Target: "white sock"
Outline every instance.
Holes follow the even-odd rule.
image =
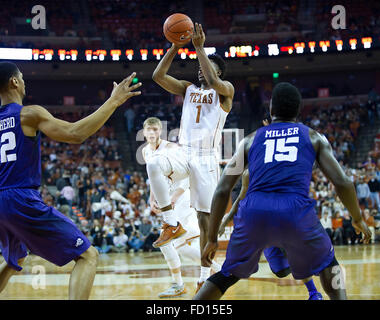
[[[184,285],[183,284],[183,280],[181,275],[181,271],[177,273],[173,273],[172,271],[172,281],[179,285],[180,286]]]
[[[170,225],[173,226],[177,226],[177,220],[174,216],[174,212],[171,208],[170,210],[162,212],[162,216],[164,221],[165,222]]]
[[[210,276],[211,268],[209,267],[205,267],[201,266],[200,275],[200,277],[199,282],[203,282],[207,280]]]

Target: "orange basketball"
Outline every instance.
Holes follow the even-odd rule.
[[[188,35],[186,31],[190,31],[192,34],[193,23],[191,19],[187,15],[179,13],[175,13],[168,17],[165,22],[163,26],[163,31],[165,36],[168,41],[179,45],[183,45],[189,42],[192,38],[186,39],[184,38]]]

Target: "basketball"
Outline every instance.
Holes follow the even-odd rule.
[[[183,45],[189,42],[192,38],[186,39],[187,31],[190,31],[192,34],[193,23],[191,19],[187,15],[179,13],[175,13],[168,17],[165,22],[163,26],[163,31],[165,36],[168,41],[179,45]]]

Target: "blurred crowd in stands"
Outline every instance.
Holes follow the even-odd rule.
[[[353,99],[347,99],[344,103],[325,110],[315,110],[304,120],[306,124],[324,134],[331,144],[333,148],[334,155],[350,179],[354,182],[363,217],[371,230],[373,235],[372,244],[378,237],[378,230],[380,226],[380,159],[379,146],[380,130],[378,130],[373,148],[363,162],[359,162],[354,166],[348,166],[355,149],[355,144],[360,128],[376,123],[380,123],[380,97],[371,90],[368,102],[360,104]],[[322,224],[335,244],[340,245],[355,244],[360,243],[360,237],[356,235],[348,212],[338,197],[332,184],[328,181],[319,168],[314,168],[310,191],[310,197],[316,200],[316,208]]]
[[[107,124],[98,133],[80,145],[71,145],[54,142],[43,136],[42,143],[43,184],[41,191],[44,201],[48,204],[57,208],[72,219],[102,253],[113,252],[154,251],[152,244],[158,236],[162,221],[160,216],[151,212],[149,201],[150,188],[144,166],[138,171],[131,172],[125,162],[123,167],[119,142],[115,137],[115,129]],[[373,231],[375,241],[376,231],[379,227],[380,211],[379,193],[380,189],[380,131],[375,139],[375,143],[364,162],[359,163],[354,167],[348,165],[356,149],[355,142],[362,127],[380,120],[380,99],[376,94],[371,96],[369,102],[360,104],[352,97],[338,105],[320,110],[313,110],[302,117],[304,123],[324,134],[333,146],[335,156],[355,185],[364,218]],[[323,225],[335,244],[354,244],[360,242],[351,225],[351,219],[336,194],[332,185],[327,180],[318,168],[314,169],[309,195],[316,200],[316,209]],[[136,133],[145,117],[154,115],[168,120],[168,130],[176,128],[179,122],[180,108],[163,112],[164,104],[158,109],[144,106],[144,111],[133,115],[127,109],[124,130]],[[83,113],[54,113],[57,117],[70,121],[84,117]]]
[[[158,47],[165,48],[170,45],[163,36],[162,27],[165,20],[170,14],[181,12],[191,14],[193,12],[204,13],[198,18],[209,35],[225,34],[236,35],[223,39],[208,39],[208,45],[217,45],[244,44],[248,41],[238,35],[249,33],[267,33],[266,37],[255,40],[255,44],[265,44],[275,41],[279,43],[290,41],[326,40],[345,39],[349,37],[372,36],[377,38],[380,34],[380,17],[375,13],[380,11],[379,2],[375,0],[363,1],[344,0],[339,2],[347,12],[346,29],[336,31],[331,27],[332,9],[336,3],[331,0],[302,2],[298,0],[277,0],[273,1],[249,0],[214,0],[193,2],[164,0],[158,1],[148,1],[88,0],[79,2],[74,0],[61,1],[55,0],[51,1],[43,0],[38,3],[45,6],[47,14],[47,29],[35,31],[30,26],[24,25],[13,17],[20,17],[25,20],[34,17],[31,13],[32,3],[27,0],[19,0],[17,7],[8,6],[0,14],[0,35],[25,35],[74,37],[78,39],[76,47],[91,49],[107,48],[112,43],[113,48],[153,49]],[[28,41],[27,40],[10,42],[4,39],[0,46],[29,47],[46,47],[43,39]],[[87,40],[98,38],[102,42]],[[52,43],[49,48],[60,47]]]

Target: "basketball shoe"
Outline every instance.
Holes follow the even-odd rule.
[[[308,300],[323,300],[323,298],[322,294],[317,291],[316,291],[311,294],[310,295]]]
[[[172,286],[166,290],[158,294],[158,297],[161,298],[168,298],[177,297],[182,295],[186,293],[186,290],[183,283],[181,286],[175,283],[172,283]]]
[[[177,226],[172,226],[166,223],[163,224],[162,231],[159,237],[153,244],[153,248],[158,248],[164,245],[181,236],[187,232],[182,226],[180,222],[179,223],[178,221]]]

